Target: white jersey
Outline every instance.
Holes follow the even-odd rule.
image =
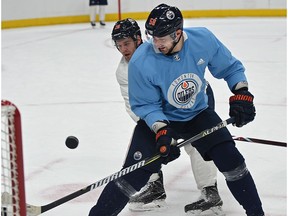
[[[122,57],[118,65],[118,67],[116,71],[116,76],[118,84],[119,82],[121,94],[124,100],[126,110],[132,119],[136,122],[140,119],[140,118],[133,113],[130,106],[128,94],[128,62],[124,59],[126,58]]]

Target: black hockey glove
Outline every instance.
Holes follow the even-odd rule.
[[[172,129],[167,126],[163,127],[164,128],[159,129],[156,135],[156,146],[157,152],[158,150],[162,157],[166,157],[165,158],[162,163],[165,164],[176,159],[180,156],[180,149],[174,145],[172,144],[176,144],[176,137],[177,137],[175,133]]]
[[[255,108],[253,102],[254,97],[248,90],[244,89],[240,89],[234,92],[235,95],[230,97],[229,102],[230,106],[230,110],[229,113],[230,117],[235,117],[235,124],[237,127],[241,127],[246,124],[254,120],[256,113]]]

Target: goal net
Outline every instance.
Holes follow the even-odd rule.
[[[6,100],[2,100],[1,103],[1,216],[26,216],[26,209],[24,179],[23,158],[22,147],[21,118],[20,113],[16,106],[12,103]]]

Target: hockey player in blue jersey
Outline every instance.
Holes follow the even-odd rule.
[[[129,95],[129,101],[133,112],[142,119],[155,134],[149,138],[143,157],[150,156],[157,152],[164,156],[142,169],[137,169],[130,173],[107,184],[100,196],[96,204],[90,211],[89,216],[113,216],[118,215],[128,202],[131,196],[148,182],[150,175],[159,171],[163,163],[167,163],[179,157],[179,148],[170,145],[175,139],[182,138],[187,139],[204,130],[213,127],[222,120],[212,109],[208,109],[207,96],[204,92],[205,86],[204,72],[207,67],[214,77],[225,80],[234,95],[230,97],[230,116],[235,117],[235,126],[240,127],[254,120],[255,110],[253,103],[253,96],[248,90],[248,84],[244,72],[244,68],[240,61],[233,57],[230,52],[211,32],[204,28],[195,28],[183,29],[183,17],[178,8],[162,4],[152,10],[145,24],[147,32],[153,37],[151,43],[145,43],[138,47],[129,62],[128,71]],[[197,141],[193,144],[205,160],[212,160],[220,171],[225,176],[228,187],[237,201],[245,210],[247,216],[264,216],[261,202],[253,179],[245,164],[245,160],[236,147],[233,139],[227,128],[223,128]],[[148,137],[141,137],[141,133],[134,133],[134,138],[140,140]],[[160,148],[167,150],[159,152]]]
[[[145,43],[137,49],[129,63],[128,74],[130,106],[133,112],[146,122],[149,127],[156,133],[156,147],[163,157],[169,157],[171,150],[171,143],[179,137],[186,139],[191,137],[205,129],[210,128],[222,121],[215,111],[207,108],[207,96],[204,92],[205,82],[205,69],[208,68],[211,74],[218,79],[224,79],[233,94],[229,100],[230,107],[229,115],[235,118],[235,126],[240,127],[254,120],[255,114],[255,108],[253,102],[254,96],[248,91],[248,84],[242,63],[234,57],[228,49],[206,28],[183,28],[183,18],[179,8],[161,4],[152,10],[145,24],[146,31],[152,38],[150,43]],[[254,181],[245,163],[245,159],[238,150],[227,128],[224,128],[198,140],[193,144],[205,160],[213,160],[218,169],[225,177],[228,188],[241,206],[245,209],[246,215],[253,216],[263,216],[264,212]]]
[[[155,134],[148,126],[148,125],[131,111],[128,94],[128,64],[134,52],[142,43],[141,31],[136,21],[130,18],[127,18],[116,22],[113,28],[111,36],[118,50],[122,55],[116,73],[117,80],[120,86],[121,94],[125,102],[126,111],[135,122],[136,126],[133,134],[138,138],[132,138],[133,142],[129,146],[129,150],[125,161],[132,161],[132,163],[137,163],[137,160],[133,159],[135,152],[133,146],[137,143],[138,148],[136,152],[142,152],[139,143],[143,143],[142,148],[147,148],[149,140],[143,139],[143,137],[152,137],[152,141],[151,145],[155,147]],[[201,191],[201,195],[198,200],[187,205],[185,208],[196,215],[201,215],[210,213],[214,215],[221,215],[221,208],[223,204],[218,192],[217,185],[217,169],[212,161],[207,161],[205,162],[197,150],[190,145],[183,146],[187,154],[189,155],[192,169],[197,187]],[[166,193],[164,187],[162,170],[161,172],[152,174],[147,184],[136,194],[131,197],[129,203],[129,209],[133,211],[149,211],[166,207]],[[207,82],[206,89],[206,93],[208,97],[209,108],[214,109],[214,99],[213,92],[209,84]],[[141,132],[143,135],[139,135]]]

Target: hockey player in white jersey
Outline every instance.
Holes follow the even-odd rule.
[[[206,216],[209,212],[213,215],[221,213],[221,207],[223,203],[218,193],[216,181],[217,175],[217,169],[213,162],[205,162],[201,156],[194,147],[188,145],[184,148],[190,157],[192,169],[197,186],[201,193],[200,199],[196,202],[190,204],[185,207],[186,211],[192,212],[196,215],[205,214]],[[127,111],[137,125],[139,121],[143,122],[131,110],[128,94],[128,63],[134,52],[142,43],[141,31],[136,21],[130,18],[128,18],[117,22],[114,26],[112,32],[112,40],[114,41],[115,45],[122,55],[122,57],[118,66],[116,73],[117,80],[120,86],[121,94],[125,102],[125,106]],[[161,208],[166,206],[165,201],[166,195],[163,183],[163,174],[161,172],[152,174],[148,183],[144,186],[140,192],[131,197],[129,208],[134,211],[151,210],[157,208]],[[214,99],[212,89],[208,86],[207,94],[209,95],[209,105],[211,109],[214,109]],[[153,137],[155,133],[151,131],[152,135]],[[145,136],[146,130],[143,131]]]

